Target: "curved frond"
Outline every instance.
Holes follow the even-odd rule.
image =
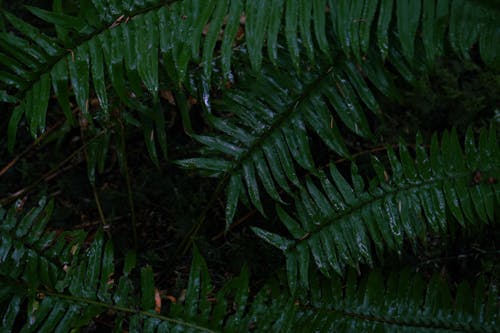
[[[388,149],[389,170],[374,156],[373,167],[377,175],[367,187],[354,164],[351,170],[351,183],[342,176],[333,163],[328,172],[320,171],[318,182],[309,177],[296,197],[294,214],[287,213],[283,207],[278,206],[277,210],[281,220],[292,235],[291,239],[254,228],[255,232],[265,240],[284,251],[286,258],[289,284],[292,290],[296,288],[298,280],[304,287],[309,285],[309,268],[311,260],[328,277],[333,272],[342,274],[345,266],[358,267],[358,263],[372,264],[374,252],[381,254],[384,250],[401,251],[405,240],[413,244],[419,239],[424,240],[428,229],[434,233],[445,232],[453,216],[462,226],[495,222],[495,211],[498,207],[500,188],[496,178],[500,171],[500,153],[496,136],[496,130],[493,126],[489,131],[481,131],[478,145],[474,144],[472,132],[468,132],[465,143],[465,155],[459,144],[455,131],[443,133],[441,145],[438,145],[437,136],[433,137],[429,156],[421,144],[416,147],[416,158],[412,159],[406,145],[399,145],[399,159],[392,149]],[[478,172],[482,175],[478,178],[473,176]]]
[[[161,81],[177,96],[183,96],[183,89],[179,86],[186,78],[188,65],[195,60],[199,62],[202,36],[205,36],[205,61],[211,65],[208,53],[213,54],[220,27],[216,29],[217,21],[221,26],[226,4],[220,1],[204,2],[203,6],[197,1],[139,1],[108,5],[94,0],[76,17],[29,7],[32,13],[47,22],[55,25],[58,37],[48,36],[9,13],[4,13],[15,32],[0,33],[0,38],[4,41],[0,50],[0,61],[7,66],[7,71],[0,74],[2,102],[17,103],[10,120],[8,136],[9,140],[9,149],[13,149],[16,133],[23,115],[27,120],[31,134],[35,136],[44,131],[48,101],[52,87],[67,118],[73,122],[73,117],[70,107],[70,94],[74,94],[76,102],[83,116],[91,125],[96,116],[89,110],[89,99],[93,90],[106,116],[114,104],[111,98],[107,82],[111,83],[114,93],[128,107],[139,112],[139,123],[129,115],[124,120],[134,125],[139,124],[144,128],[145,142],[154,161],[156,154],[155,140],[159,141],[161,149],[166,153],[165,122],[162,110],[157,104]],[[187,108],[179,107],[186,130],[190,130]],[[144,89],[153,96],[153,106],[143,104]],[[209,20],[211,20],[211,30],[204,32]],[[73,89],[68,93],[69,83]]]

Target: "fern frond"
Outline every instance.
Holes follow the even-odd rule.
[[[281,201],[278,188],[290,193],[290,184],[300,185],[295,168],[295,164],[311,172],[315,172],[314,159],[311,152],[309,135],[312,131],[324,142],[327,147],[340,156],[348,157],[349,153],[339,130],[339,121],[356,135],[365,138],[371,138],[372,134],[363,108],[371,109],[376,115],[380,109],[367,83],[353,63],[340,61],[326,67],[309,65],[308,70],[299,72],[290,71],[291,63],[283,60],[279,67],[264,66],[261,74],[257,76],[240,72],[238,88],[228,90],[220,101],[212,101],[212,112],[219,115],[209,114],[208,119],[214,127],[224,134],[211,136],[194,135],[193,137],[205,146],[202,157],[192,158],[176,162],[183,167],[203,169],[215,175],[223,174],[229,178],[227,190],[226,220],[228,227],[233,218],[239,198],[247,191],[252,203],[264,215],[259,182],[274,201]]]
[[[467,283],[460,283],[453,298],[444,280],[436,276],[426,285],[420,276],[409,271],[392,273],[385,280],[379,271],[371,272],[366,280],[359,281],[354,274],[349,274],[345,282],[338,277],[327,278],[311,275],[309,289],[299,288],[294,294],[272,281],[253,296],[249,291],[249,271],[245,266],[240,276],[232,279],[218,293],[213,291],[206,263],[195,247],[193,253],[193,261],[187,285],[185,301],[172,304],[164,304],[162,313],[155,301],[155,283],[151,266],[142,267],[139,272],[140,281],[135,281],[133,271],[136,265],[134,252],[126,256],[122,273],[115,270],[113,244],[100,232],[96,233],[88,248],[84,249],[85,232],[59,234],[43,232],[50,217],[52,203],[45,209],[43,200],[40,206],[19,218],[14,209],[1,213],[0,236],[0,319],[4,330],[18,329],[22,332],[64,332],[84,327],[95,317],[105,312],[114,314],[114,329],[126,328],[130,331],[157,331],[214,332],[325,331],[348,332],[354,329],[369,332],[388,330],[423,332],[457,331],[462,332],[498,332],[496,323],[500,314],[496,303],[499,291],[493,286],[488,288],[482,278],[478,280],[473,292]]]
[[[62,13],[30,8],[33,14],[54,25],[58,33],[57,39],[42,33],[38,29],[8,13],[3,14],[18,34],[1,32],[0,62],[6,67],[0,74],[0,96],[2,102],[17,103],[9,125],[9,146],[12,150],[18,126],[23,114],[27,118],[31,133],[35,136],[44,130],[50,87],[54,89],[68,118],[72,119],[66,87],[70,81],[79,107],[90,122],[92,118],[88,113],[88,101],[90,88],[95,90],[102,108],[107,112],[109,105],[105,82],[109,80],[117,94],[126,104],[141,110],[143,117],[160,121],[157,115],[141,105],[131,94],[137,97],[142,95],[142,85],[156,97],[159,89],[159,72],[166,72],[173,87],[187,78],[190,63],[203,65],[204,80],[210,80],[214,56],[219,53],[215,43],[221,38],[220,53],[222,72],[230,77],[232,48],[238,37],[239,18],[245,17],[245,39],[250,61],[255,71],[259,71],[262,63],[262,49],[266,41],[270,59],[277,64],[278,35],[283,32],[295,67],[300,66],[300,50],[304,48],[310,62],[315,62],[317,48],[321,55],[333,53],[329,45],[339,45],[348,59],[353,55],[357,63],[361,65],[371,46],[377,46],[383,58],[388,56],[396,67],[407,66],[403,63],[408,61],[410,68],[418,57],[416,49],[423,44],[427,61],[432,65],[438,56],[444,55],[445,40],[449,40],[454,52],[467,59],[470,50],[477,42],[483,60],[492,67],[498,67],[498,43],[494,43],[500,32],[496,23],[500,16],[498,11],[487,11],[481,6],[466,0],[438,1],[376,1],[320,1],[294,0],[277,2],[268,0],[250,1],[152,1],[105,5],[98,1],[92,1],[79,16],[69,16]],[[145,121],[145,138],[150,138],[156,130]],[[148,147],[152,155],[156,147],[147,139]],[[395,24],[397,29],[397,37],[391,36]],[[396,57],[398,48],[405,59]],[[371,40],[374,29],[377,37],[376,41]],[[325,18],[330,13],[330,26]],[[332,37],[325,30],[333,30]],[[92,76],[93,88],[88,84]],[[417,34],[419,25],[423,30]],[[185,113],[183,119],[190,119]]]
[[[419,239],[424,240],[428,229],[435,233],[445,232],[453,216],[463,227],[480,223],[495,222],[495,216],[499,201],[500,188],[496,179],[500,171],[500,153],[496,136],[496,130],[493,126],[489,131],[482,130],[479,137],[479,144],[475,146],[472,131],[468,132],[465,142],[465,155],[460,145],[455,131],[443,133],[441,145],[438,145],[437,136],[433,136],[429,157],[421,144],[416,147],[416,158],[414,162],[404,143],[399,146],[399,159],[390,147],[387,154],[391,169],[387,169],[377,158],[373,156],[373,167],[378,177],[372,180],[367,188],[354,163],[351,170],[351,185],[331,163],[329,172],[319,171],[319,183],[307,177],[305,185],[296,196],[295,214],[289,215],[283,207],[277,206],[278,215],[291,234],[291,239],[254,227],[256,234],[284,251],[287,263],[288,281],[292,290],[296,289],[298,281],[305,286],[309,285],[309,265],[312,260],[318,269],[328,276],[335,272],[342,275],[346,264],[357,268],[359,263],[372,264],[374,250],[380,255],[385,248],[391,251],[402,251],[405,238],[413,244]],[[482,174],[480,182],[474,182],[474,175],[477,171]]]
[[[173,5],[171,9],[162,5],[169,1],[151,1],[105,6],[98,1],[85,7],[86,11],[76,17],[29,7],[30,11],[41,19],[54,24],[58,34],[58,38],[48,36],[9,13],[4,13],[19,36],[7,32],[0,34],[3,41],[0,51],[2,62],[9,67],[1,76],[2,101],[10,103],[20,101],[14,109],[8,126],[9,149],[12,151],[19,123],[24,115],[27,119],[31,134],[35,137],[44,130],[49,96],[52,87],[67,118],[73,123],[73,116],[70,108],[68,84],[72,86],[77,104],[86,120],[92,125],[95,115],[89,114],[89,97],[92,90],[96,93],[100,106],[107,115],[114,104],[110,98],[106,82],[110,81],[115,93],[125,105],[139,112],[140,124],[144,129],[145,141],[153,161],[156,154],[155,138],[159,143],[162,150],[166,155],[165,122],[161,109],[158,105],[160,53],[165,57],[165,62],[184,62],[182,66],[187,65],[191,55],[177,53],[178,49],[190,47],[191,30],[185,28],[195,23],[203,28],[206,21],[199,20],[194,9],[191,16],[184,25],[176,24],[173,19],[181,20],[185,7]],[[175,65],[173,71],[167,71],[172,77],[167,80],[174,90],[180,90],[176,86],[186,74],[185,69]],[[140,99],[146,89],[153,97],[153,107],[145,105]],[[130,115],[124,120],[137,124]],[[177,30],[171,33],[163,33],[169,30]],[[38,45],[29,45],[33,41]],[[188,111],[180,108],[184,114]],[[183,119],[190,119],[183,114]]]
[[[446,281],[441,276],[435,276],[426,284],[420,275],[407,270],[392,272],[384,277],[379,270],[371,271],[367,278],[359,280],[352,271],[345,282],[336,278],[328,279],[319,279],[313,276],[309,297],[298,306],[298,319],[293,328],[293,332],[309,332],[313,331],[330,332],[473,332],[499,332],[498,323],[500,312],[497,305],[498,289],[492,285],[489,289],[483,278],[479,278],[473,289],[467,282],[460,282],[455,292],[451,293]]]
[[[53,206],[52,201],[46,208],[41,200],[40,206],[20,218],[14,208],[0,214],[0,318],[3,330],[10,331],[15,329],[24,332],[68,332],[88,325],[92,319],[108,310],[116,313],[115,328],[122,327],[127,321],[129,331],[159,331],[180,330],[190,332],[216,332],[222,329],[234,332],[246,331],[252,324],[261,327],[273,327],[282,308],[270,307],[270,313],[261,311],[269,299],[265,292],[253,308],[249,303],[249,273],[246,269],[217,293],[213,292],[205,261],[195,248],[185,302],[166,305],[162,315],[155,300],[155,286],[152,268],[148,266],[140,268],[140,281],[136,282],[131,276],[135,265],[135,254],[127,255],[121,273],[115,270],[113,244],[105,239],[101,230],[94,235],[90,245],[84,251],[86,234],[82,232],[67,232],[60,234],[44,232]]]
[[[0,233],[1,240],[0,247],[0,290],[2,290],[0,297],[0,303],[6,305],[0,313],[4,330],[11,330],[21,309],[28,303],[28,320],[31,326],[35,323],[34,311],[40,310],[38,313],[44,317],[48,315],[55,316],[62,320],[66,306],[58,305],[48,299],[41,307],[36,299],[39,288],[45,288],[49,290],[59,290],[64,287],[65,273],[64,269],[70,266],[78,255],[85,236],[84,232],[64,232],[60,234],[44,231],[49,220],[53,205],[52,201],[45,207],[45,201],[41,199],[40,206],[32,210],[19,219],[14,208],[10,209],[5,216],[1,216]],[[47,323],[42,326],[51,331],[58,322],[54,319],[51,323]],[[68,313],[69,319],[74,319],[77,314],[73,306]]]

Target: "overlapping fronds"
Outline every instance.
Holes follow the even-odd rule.
[[[386,160],[372,156],[374,178],[368,182],[353,163],[349,175],[332,164],[327,171],[318,167],[313,154],[317,143],[330,149],[325,155],[351,158],[346,138],[372,139],[371,118],[381,114],[376,95],[399,99],[400,91],[391,81],[393,76],[413,83],[430,72],[441,57],[455,56],[495,70],[500,69],[500,10],[482,0],[142,0],[114,1],[82,0],[72,17],[62,10],[62,1],[54,1],[53,11],[29,7],[29,11],[45,23],[43,31],[8,12],[0,12],[0,102],[9,104],[8,147],[13,150],[17,131],[25,124],[34,138],[45,131],[50,102],[56,98],[67,120],[74,125],[76,111],[91,130],[81,134],[86,148],[90,182],[95,180],[94,168],[103,169],[112,134],[121,132],[116,153],[123,164],[126,125],[141,126],[150,156],[158,164],[157,144],[166,156],[165,110],[174,107],[179,110],[186,132],[203,145],[200,156],[177,162],[184,167],[201,169],[227,181],[226,223],[229,227],[240,201],[248,199],[265,216],[262,187],[277,206],[277,215],[290,234],[280,235],[254,227],[256,234],[285,252],[288,288],[270,284],[255,295],[249,291],[249,276],[247,268],[218,292],[213,291],[205,262],[196,249],[184,302],[157,307],[153,270],[148,266],[136,269],[134,252],[126,256],[121,271],[116,271],[113,244],[101,233],[46,231],[53,203],[42,203],[21,218],[23,207],[0,212],[0,317],[2,329],[26,332],[66,332],[86,326],[97,315],[111,316],[117,331],[223,331],[448,332],[498,332],[498,291],[479,280],[473,293],[467,283],[460,284],[453,298],[442,280],[436,277],[427,284],[409,270],[384,277],[376,271],[360,283],[351,273],[346,281],[339,279],[349,266],[372,265],[376,256],[406,250],[407,243],[414,248],[431,233],[444,233],[454,221],[467,228],[498,221],[500,158],[496,124],[479,134],[478,145],[470,129],[463,149],[454,131],[432,139],[429,152],[417,138],[417,146],[399,145],[397,154],[389,147]],[[188,99],[192,95],[202,103],[205,118],[215,133],[194,134],[191,128]],[[114,131],[107,127],[109,118],[121,129]],[[106,130],[97,130],[102,119]],[[315,276],[318,269],[326,276]]]
[[[151,153],[155,148],[150,138],[156,135],[164,151],[165,147],[161,111],[157,108],[141,108],[138,102],[145,87],[156,99],[162,78],[171,86],[187,80],[190,64],[197,65],[202,64],[204,81],[208,81],[213,71],[215,56],[220,55],[220,69],[225,76],[231,77],[231,60],[235,43],[244,43],[254,71],[260,71],[265,45],[272,61],[279,64],[278,51],[280,36],[284,36],[293,62],[298,68],[302,51],[313,64],[319,55],[328,55],[341,50],[347,58],[352,57],[361,65],[371,46],[378,48],[381,58],[388,58],[400,70],[411,77],[406,67],[413,66],[417,59],[425,58],[431,66],[442,55],[449,42],[456,54],[468,59],[470,50],[477,42],[483,61],[493,67],[499,66],[498,53],[500,30],[498,26],[499,12],[466,0],[414,1],[403,0],[311,1],[306,0],[212,1],[187,0],[183,1],[150,1],[115,2],[106,5],[99,1],[82,1],[79,16],[68,16],[59,9],[52,12],[30,7],[33,14],[55,26],[58,36],[51,36],[8,13],[2,13],[15,32],[1,32],[0,61],[4,67],[0,74],[0,101],[16,104],[9,127],[9,142],[12,150],[18,126],[23,116],[28,120],[30,131],[34,136],[45,130],[46,114],[51,88],[57,96],[67,117],[72,120],[69,104],[68,83],[72,86],[76,101],[83,114],[91,120],[88,104],[90,91],[95,90],[101,106],[106,112],[110,106],[107,88],[109,82],[120,99],[141,112],[141,123],[145,128],[145,138]],[[186,108],[180,106],[185,122],[189,119]],[[182,89],[177,91],[178,99],[182,100]]]
[[[127,326],[130,332],[167,332],[173,330],[180,330],[188,332],[215,332],[223,329],[233,332],[243,332],[253,325],[263,331],[276,325],[282,308],[267,307],[268,296],[263,292],[253,306],[247,305],[249,297],[249,273],[246,268],[239,277],[232,279],[218,294],[213,291],[205,262],[195,248],[185,301],[166,306],[162,314],[160,300],[156,299],[153,272],[150,266],[140,268],[140,282],[132,278],[136,263],[135,255],[132,251],[125,259],[122,272],[115,271],[115,260],[112,242],[105,240],[103,232],[95,233],[89,247],[85,248],[87,234],[83,232],[44,232],[52,209],[52,203],[45,208],[42,201],[39,206],[20,218],[14,208],[0,216],[0,319],[3,331],[40,332],[68,332],[72,329],[87,326],[93,318],[109,310],[116,314],[115,329]]]
[[[64,327],[70,323],[66,321],[74,321],[70,324],[78,327],[83,324],[78,319],[82,305],[67,303],[58,303],[50,298],[38,300],[40,288],[53,291],[65,289],[71,280],[64,270],[72,266],[80,251],[85,236],[84,232],[70,233],[45,232],[53,205],[52,201],[45,209],[43,199],[39,206],[20,218],[13,207],[7,214],[2,210],[0,229],[0,297],[2,325],[3,329],[11,331],[20,312],[28,318],[25,331],[33,331],[38,327],[40,332],[52,331],[60,323]],[[95,267],[89,267],[89,272],[85,272],[85,265],[80,272],[84,281],[87,276],[96,279],[95,272],[100,269],[100,264]],[[89,292],[89,288],[94,288],[93,284],[85,285],[80,281],[75,292]]]
[[[309,69],[299,72],[291,71],[292,64],[283,60],[279,67],[264,66],[261,73],[257,76],[241,74],[237,89],[231,89],[224,94],[223,98],[212,103],[213,109],[219,113],[216,117],[210,113],[208,120],[223,135],[194,135],[193,137],[205,146],[201,157],[182,160],[177,163],[185,167],[203,169],[217,175],[224,174],[228,176],[226,219],[228,226],[232,221],[240,195],[245,195],[247,190],[252,203],[264,214],[259,187],[261,182],[269,196],[277,201],[281,201],[279,191],[291,192],[289,184],[301,185],[295,171],[296,165],[314,174],[316,169],[311,147],[310,137],[314,133],[322,140],[327,147],[340,156],[348,157],[349,153],[339,129],[340,123],[355,134],[365,138],[371,138],[372,134],[364,110],[369,109],[376,115],[379,111],[378,104],[361,73],[352,62],[340,62],[327,67],[309,65]],[[380,72],[373,79],[372,83],[378,82],[382,77],[385,82],[390,81]]]
[[[332,163],[328,172],[320,171],[318,181],[308,177],[295,202],[295,214],[289,214],[279,205],[277,211],[281,220],[292,235],[291,239],[254,227],[254,231],[262,238],[284,251],[287,263],[288,281],[293,291],[298,283],[309,286],[309,268],[311,260],[328,277],[334,272],[342,275],[346,265],[357,267],[360,262],[372,265],[374,251],[381,254],[384,249],[401,252],[405,239],[414,245],[417,240],[424,240],[428,230],[437,233],[446,231],[448,225],[455,219],[462,225],[494,222],[500,200],[500,186],[497,178],[500,173],[500,153],[496,134],[497,128],[481,131],[478,145],[474,144],[474,135],[469,130],[465,142],[465,154],[460,145],[455,132],[445,132],[439,146],[437,136],[433,137],[429,156],[421,144],[416,145],[414,160],[404,143],[399,146],[399,159],[390,147],[387,153],[391,168],[387,168],[374,156],[373,167],[378,176],[366,186],[353,163],[350,184]]]
[[[379,271],[372,272],[366,280],[359,283],[355,275],[351,273],[345,282],[336,277],[329,279],[312,277],[310,290],[301,290],[296,294],[291,294],[275,282],[267,285],[254,295],[250,295],[248,270],[244,268],[240,276],[231,280],[217,293],[213,292],[207,267],[199,252],[195,249],[184,302],[166,305],[162,312],[156,293],[153,272],[150,266],[140,268],[140,282],[134,280],[135,255],[131,252],[125,259],[122,272],[116,272],[112,242],[105,240],[102,232],[98,232],[88,248],[84,248],[85,232],[59,234],[42,232],[50,218],[51,203],[45,210],[42,204],[20,218],[14,209],[2,214],[0,254],[0,316],[3,330],[18,330],[22,332],[68,332],[72,329],[85,327],[92,319],[106,311],[115,316],[115,331],[126,327],[129,331],[164,332],[180,330],[187,332],[245,332],[250,330],[258,332],[323,331],[349,332],[355,329],[371,332],[386,330],[421,332],[440,332],[446,330],[465,332],[499,332],[495,324],[499,315],[496,303],[498,292],[493,286],[488,289],[482,278],[477,282],[473,292],[466,282],[460,284],[453,298],[444,281],[435,276],[427,286],[420,277],[409,270],[389,275],[385,281]]]

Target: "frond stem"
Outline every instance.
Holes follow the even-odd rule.
[[[359,157],[367,154],[371,154],[383,151],[386,151],[390,146],[394,149],[398,149],[399,148],[399,144],[393,144],[391,145],[386,145],[377,147],[367,150],[361,151],[352,155],[351,154],[352,161],[353,160]],[[336,160],[332,163],[336,164],[339,164],[347,161],[351,161],[347,158],[341,158]],[[415,144],[406,144],[405,146],[415,149],[418,146]],[[431,145],[428,144],[424,145],[418,145],[421,146],[429,148],[430,146]],[[319,168],[321,168],[321,169],[325,168],[329,165],[327,164]]]
[[[111,240],[111,235],[109,232],[109,227],[108,222],[105,217],[97,190],[95,184],[92,184],[93,193],[101,223],[102,223],[103,230],[105,230],[108,235],[108,236]]]
[[[211,238],[212,241],[214,241],[222,237],[226,234],[234,229],[234,228],[243,223],[258,212],[257,211],[256,209],[253,209],[244,216],[235,222],[230,225],[228,230],[224,230],[220,231],[217,235]]]
[[[139,250],[138,249],[138,241],[136,217],[134,201],[133,196],[131,183],[130,172],[128,166],[126,148],[126,144],[124,130],[124,126],[120,118],[118,120],[120,127],[120,149],[122,150],[123,160],[123,165],[127,189],[127,192],[130,210],[131,210],[131,222],[133,235],[134,247],[135,251]]]
[[[93,194],[95,203],[98,211],[99,217],[101,221],[103,226],[103,230],[107,230],[106,231],[111,240],[111,236],[108,230],[109,230],[99,197],[96,186],[95,181],[95,180],[90,182],[91,184]],[[82,126],[80,126],[80,132],[82,140],[85,144],[86,139],[85,138],[84,131]],[[89,161],[88,150],[87,148],[84,148],[84,154],[87,161]]]
[[[112,310],[122,312],[133,314],[137,314],[148,317],[155,318],[191,328],[211,333],[216,333],[216,332],[204,327],[194,324],[160,315],[156,313],[143,310],[138,310],[116,305],[106,303],[82,297],[57,293],[55,292],[44,290],[37,290],[37,292],[43,294],[51,296],[56,298],[63,299],[78,303],[85,303],[94,305],[98,306]]]
[[[63,124],[65,123],[66,119],[60,119],[37,138],[26,148],[22,152],[17,155],[0,170],[0,177],[4,175],[8,171],[22,158],[41,143],[42,139],[43,140],[51,134]],[[76,114],[77,109],[72,112]]]

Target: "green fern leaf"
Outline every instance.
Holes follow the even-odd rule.
[[[474,172],[480,172],[487,178],[500,173],[500,153],[495,128],[481,131],[478,146],[474,145],[471,133],[466,138],[466,156],[459,145],[456,132],[443,134],[441,145],[438,145],[436,135],[432,140],[429,157],[421,145],[416,148],[416,160],[412,160],[404,144],[400,145],[399,159],[392,149],[388,149],[390,172],[374,157],[373,167],[378,176],[367,189],[356,168],[352,169],[352,185],[341,175],[335,166],[331,165],[328,173],[320,171],[319,182],[307,177],[304,187],[297,194],[295,205],[296,212],[292,215],[285,213],[284,208],[278,207],[278,215],[293,237],[289,239],[258,229],[253,230],[265,240],[283,250],[286,256],[290,287],[294,290],[299,279],[304,286],[310,285],[307,279],[308,266],[304,264],[304,250],[314,260],[316,267],[328,276],[333,272],[343,274],[344,266],[358,267],[358,263],[372,264],[374,250],[380,255],[385,248],[391,251],[401,251],[406,238],[413,244],[417,239],[424,239],[427,227],[435,233],[445,232],[451,222],[447,210],[464,226],[484,222],[494,222],[495,209],[498,205],[498,183],[483,181],[473,183]]]
[[[236,189],[242,190],[244,183],[252,204],[264,215],[259,182],[274,201],[282,202],[279,188],[290,193],[289,183],[299,185],[294,163],[311,172],[315,172],[314,161],[311,152],[308,136],[308,131],[314,131],[330,149],[342,156],[350,156],[341,137],[336,121],[336,116],[356,134],[369,139],[372,135],[362,105],[366,105],[374,112],[378,112],[379,107],[366,82],[356,68],[349,62],[344,66],[311,69],[308,73],[291,73],[287,75],[271,67],[266,67],[262,75],[243,77],[240,84],[243,90],[232,89],[227,91],[223,99],[213,103],[212,112],[230,110],[231,119],[209,114],[208,118],[216,129],[225,134],[221,136],[192,136],[206,147],[206,153],[201,157],[178,161],[177,164],[185,167],[204,169],[214,175],[229,174],[228,201],[226,212],[227,226],[231,223],[239,196],[245,193],[237,193]],[[329,106],[335,110],[335,118],[329,110]]]
[[[441,332],[446,331],[469,332],[499,332],[496,323],[500,313],[493,303],[498,294],[494,287],[486,290],[483,278],[477,280],[474,292],[468,283],[462,282],[457,289],[456,294],[452,296],[444,280],[436,275],[426,284],[419,275],[407,270],[392,273],[385,279],[378,270],[370,272],[367,278],[359,281],[351,270],[345,282],[336,278],[326,280],[313,278],[309,298],[298,306],[298,320],[294,324],[293,331],[313,331],[311,328],[327,332],[362,332]]]
[[[135,256],[132,251],[126,257],[122,275],[115,271],[112,241],[106,241],[102,231],[96,232],[88,248],[83,250],[86,234],[82,232],[65,232],[59,235],[45,232],[53,206],[52,201],[48,206],[43,199],[39,206],[20,218],[13,207],[6,213],[0,210],[0,319],[4,330],[10,331],[15,329],[24,332],[67,332],[87,326],[92,319],[109,309],[116,313],[115,328],[124,327],[126,321],[129,331],[159,331],[180,330],[189,332],[246,331],[253,326],[259,329],[273,326],[281,308],[281,302],[271,307],[273,313],[261,312],[270,299],[267,291],[263,291],[255,304],[251,303],[249,293],[249,272],[245,267],[240,276],[233,279],[217,293],[213,291],[206,263],[195,247],[193,254],[193,261],[188,283],[185,301],[173,304],[162,315],[155,307],[155,286],[152,268],[148,266],[140,268],[140,280],[137,284],[132,278],[131,272],[135,265]],[[229,300],[237,303],[237,309],[230,305]],[[235,310],[228,313],[229,307]]]
[[[136,285],[130,274],[135,265],[134,254],[130,252],[125,261],[123,273],[119,278],[113,266],[113,247],[110,241],[106,241],[102,232],[97,232],[89,247],[83,251],[82,246],[86,235],[81,232],[58,235],[43,232],[49,220],[52,203],[46,209],[43,202],[20,219],[14,209],[0,212],[0,240],[0,317],[3,329],[10,330],[19,328],[23,331],[54,332],[83,328],[94,318],[108,309],[116,313],[115,329],[127,327],[130,331],[163,331],[210,332],[329,331],[348,332],[352,330],[370,332],[385,330],[398,330],[416,332],[439,332],[446,330],[469,332],[497,332],[496,323],[500,314],[496,305],[498,290],[492,286],[488,288],[481,277],[473,289],[466,283],[459,283],[455,296],[451,294],[442,278],[434,277],[427,285],[419,275],[406,270],[392,273],[385,279],[378,270],[371,272],[366,280],[359,281],[351,270],[345,282],[337,277],[325,278],[311,273],[309,289],[300,289],[291,294],[276,282],[271,281],[252,297],[249,292],[249,273],[247,267],[243,268],[241,275],[231,280],[217,293],[213,292],[206,264],[195,247],[192,266],[188,282],[185,302],[172,304],[164,316],[154,310],[154,276],[150,265],[140,269],[140,280]],[[292,227],[294,233],[303,231]]]
[[[221,60],[224,74],[230,76],[231,48],[237,36],[238,20],[246,13],[245,34],[250,62],[255,72],[260,70],[262,62],[262,49],[266,40],[272,61],[276,64],[277,37],[282,31],[286,38],[292,62],[299,67],[301,49],[305,49],[310,62],[316,62],[314,36],[324,55],[327,50],[327,39],[333,46],[339,42],[346,57],[353,55],[360,66],[371,45],[379,48],[383,58],[392,53],[391,61],[411,83],[413,68],[404,69],[404,61],[394,54],[402,53],[411,66],[419,56],[414,53],[414,46],[421,40],[416,28],[422,26],[422,41],[428,64],[431,68],[443,48],[443,38],[448,38],[455,52],[466,59],[473,44],[479,43],[480,52],[486,63],[493,67],[499,66],[497,44],[493,42],[499,31],[496,22],[499,16],[497,11],[485,12],[484,7],[466,0],[440,1],[436,4],[432,1],[398,1],[395,7],[391,1],[330,1],[327,8],[324,1],[283,1],[271,4],[267,1],[232,2],[230,7],[226,1],[210,1],[201,6],[198,0],[185,0],[164,6],[162,1],[115,3],[107,5],[94,1],[75,17],[30,7],[30,11],[43,20],[54,25],[62,37],[58,40],[41,33],[34,27],[6,12],[5,17],[20,36],[9,33],[1,33],[0,61],[8,67],[0,73],[0,90],[8,92],[3,101],[29,100],[29,96],[46,99],[46,90],[38,90],[40,86],[46,87],[46,74],[51,73],[51,81],[67,117],[71,119],[65,88],[67,81],[62,62],[68,64],[69,75],[80,109],[86,114],[90,88],[95,88],[103,109],[107,112],[108,106],[104,83],[108,78],[117,94],[126,105],[141,109],[138,99],[130,98],[131,91],[136,97],[142,95],[142,85],[156,97],[159,89],[160,67],[164,66],[172,84],[186,82],[190,62],[199,65],[201,59],[205,80],[210,80],[216,52],[216,42],[227,14],[229,24],[224,28]],[[44,129],[47,107],[43,104],[27,103],[13,115],[12,126],[25,114],[31,126],[31,132],[35,135]],[[402,52],[398,51],[399,45],[393,42],[388,31],[392,29],[391,20],[394,13],[396,20]],[[332,34],[327,37],[325,17],[330,10]],[[370,31],[377,20],[377,42],[370,40]],[[96,48],[102,49],[108,73],[104,75],[102,58]],[[16,131],[10,130],[9,142],[12,148]],[[89,70],[94,78],[93,87],[88,87]],[[152,133],[151,128],[145,128],[145,136]],[[69,32],[75,35],[68,43]],[[148,145],[151,154],[155,155],[153,147]],[[443,35],[448,27],[449,35]],[[147,30],[146,38],[141,38]]]

